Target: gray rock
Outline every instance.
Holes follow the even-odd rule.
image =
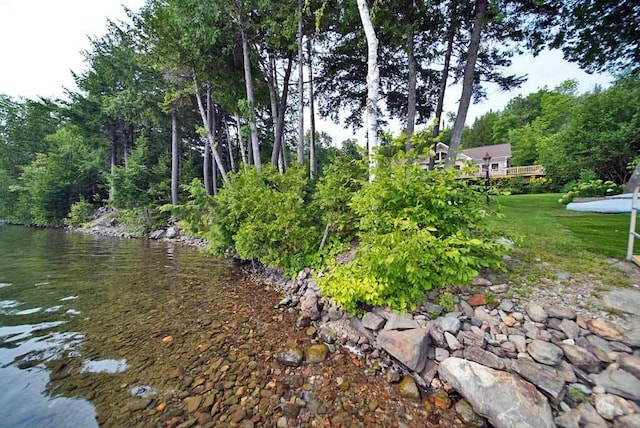
[[[455,335],[460,331],[461,326],[461,322],[457,317],[449,316],[443,316],[445,317],[440,317],[433,321],[433,324],[437,325],[443,332],[448,332]]]
[[[554,421],[559,428],[579,428],[580,426],[581,415],[578,410],[573,409],[562,413],[555,418]]]
[[[558,364],[562,360],[563,353],[562,349],[553,344],[539,340],[534,340],[528,344],[527,351],[533,359],[543,364],[550,365]]]
[[[365,338],[372,342],[375,338],[375,336],[367,329],[363,326],[361,321],[357,318],[354,317],[349,320],[349,324],[360,336]]]
[[[387,322],[384,327],[384,330],[405,330],[416,329],[421,326],[409,315],[400,315],[394,312],[389,314]]]
[[[525,359],[519,359],[513,361],[511,365],[512,370],[535,385],[540,390],[544,393],[556,404],[563,400],[565,392],[565,383],[559,377],[557,372],[554,368]]]
[[[166,231],[163,229],[158,229],[160,230],[151,231],[153,232],[149,233],[149,239],[156,240],[162,239],[166,234]]]
[[[594,401],[596,411],[605,419],[610,420],[610,421],[619,416],[623,416],[627,414],[634,413],[635,407],[632,403],[618,396],[610,394],[596,394]]]
[[[557,273],[556,274],[556,278],[560,280],[566,280],[564,281],[571,279],[571,274],[566,272],[559,272]]]
[[[384,330],[380,332],[377,338],[377,344],[383,349],[413,371],[419,372],[424,369],[427,359],[427,347],[429,344],[429,334],[426,329],[418,328],[404,331],[388,330]]]
[[[443,347],[447,346],[447,344],[445,340],[443,332],[436,326],[432,325],[429,329],[429,333],[432,343],[439,347]]]
[[[514,311],[514,304],[511,300],[507,299],[505,299],[500,302],[499,309],[500,309],[508,313],[510,313]]]
[[[336,342],[337,337],[337,333],[334,330],[324,327],[319,330],[318,334],[321,339],[322,340],[326,343],[328,344],[332,344]]]
[[[447,332],[444,332],[444,337],[448,347],[450,349],[454,351],[460,349],[464,348],[463,347],[455,336]]]
[[[460,309],[465,316],[469,318],[475,317],[474,316],[474,310],[466,301],[462,300],[461,300],[459,304]]]
[[[579,326],[573,321],[569,319],[562,319],[559,326],[559,330],[566,334],[567,338],[572,339],[576,339],[579,335],[581,330]]]
[[[293,367],[297,367],[301,365],[304,358],[304,353],[300,349],[292,348],[276,353],[274,358],[281,364],[287,366]]]
[[[445,349],[441,348],[435,348],[435,352],[434,359],[439,362],[443,361],[450,356],[449,351]]]
[[[580,413],[581,417],[581,425],[591,428],[607,428],[607,424],[605,420],[599,415],[595,409],[590,403],[586,402],[579,405],[577,409]]]
[[[505,293],[509,288],[508,284],[504,283],[501,284],[493,285],[488,288],[490,292],[499,294],[501,293]]]
[[[635,413],[616,418],[613,425],[614,428],[636,428],[640,427],[640,413]]]
[[[497,370],[504,370],[505,366],[504,361],[499,357],[490,352],[484,350],[478,347],[468,347],[464,349],[463,355],[465,359],[472,361]]]
[[[601,371],[600,360],[595,357],[591,352],[581,347],[568,344],[560,344],[566,358],[575,366],[589,373],[597,373]]]
[[[553,305],[555,306],[550,306],[545,308],[545,313],[546,311],[548,317],[556,318],[561,319],[575,320],[577,316],[575,312],[568,308],[561,306]]]
[[[314,290],[308,289],[300,299],[300,309],[302,314],[308,316],[312,320],[318,320],[320,317],[320,311],[318,307],[318,298]]]
[[[486,278],[479,276],[477,276],[477,277],[473,279],[473,284],[474,286],[478,286],[487,287],[492,285],[492,282]]]
[[[176,227],[172,226],[168,228],[167,228],[165,236],[168,239],[174,239],[178,237],[180,233],[179,234],[179,229]]]
[[[535,387],[518,376],[509,373],[488,368],[474,362],[456,358],[450,358],[442,362],[438,371],[441,378],[456,389],[472,406],[477,413],[487,418],[491,424],[497,428],[526,427],[555,427],[550,407],[547,400]]]
[[[465,346],[469,346],[484,347],[485,343],[485,339],[484,335],[480,335],[475,333],[471,331],[465,331],[458,334],[458,340]]]
[[[636,378],[640,378],[640,356],[632,355],[619,355],[618,361],[620,368],[626,371],[636,377]]]
[[[630,347],[623,343],[614,341],[610,341],[612,342],[609,342],[609,345],[614,352],[619,352],[631,354],[634,351]]]
[[[579,345],[588,350],[594,354],[597,358],[606,363],[612,362],[614,357],[612,347],[608,344],[611,343],[595,335],[589,335],[581,339]]]
[[[328,311],[328,314],[329,320],[333,321],[341,319],[344,315],[344,311],[343,311],[335,305],[331,305]]]
[[[567,383],[572,383],[577,382],[577,378],[573,366],[563,359],[561,362],[554,367],[556,370],[558,375],[558,379],[563,381]]]
[[[535,322],[539,322],[544,323],[547,318],[547,314],[541,306],[534,302],[530,302],[526,305],[525,310],[530,319]]]
[[[368,312],[363,315],[362,321],[362,325],[366,328],[373,330],[378,330],[384,326],[386,322],[386,320],[380,316],[372,312]]]
[[[517,352],[523,353],[526,352],[526,339],[524,336],[520,335],[513,335],[513,334],[508,336],[508,340],[516,346]]]
[[[636,401],[640,400],[640,380],[626,371],[619,369],[615,369],[613,370],[606,370],[598,374],[592,374],[590,377],[593,382],[597,385],[604,387],[606,392],[624,397]]]
[[[427,314],[432,318],[438,317],[442,314],[444,310],[442,306],[435,304],[431,302],[427,302],[424,306],[425,307],[424,309]]]
[[[430,386],[432,382],[437,374],[439,366],[435,361],[431,360],[427,360],[425,367],[420,374],[420,379],[422,380],[422,384],[426,387],[426,386]]]

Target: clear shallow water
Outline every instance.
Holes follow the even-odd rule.
[[[217,278],[223,279],[229,267],[225,262],[210,259],[189,248],[177,248],[164,243],[96,237],[55,230],[33,229],[3,225],[0,229],[0,392],[0,426],[23,427],[94,427],[101,408],[110,400],[121,401],[128,396],[139,396],[153,390],[150,386],[135,387],[136,369],[148,365],[153,356],[136,353],[141,344],[149,342],[155,329],[153,313],[164,308],[168,311],[178,290],[183,290],[196,283],[202,287],[202,277],[210,277],[204,285],[208,290]]]

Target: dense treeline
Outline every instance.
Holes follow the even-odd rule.
[[[623,114],[637,99],[637,32],[627,13],[608,0],[559,2],[459,0],[381,2],[320,0],[270,2],[262,0],[149,0],[138,13],[129,12],[129,22],[109,22],[106,36],[93,39],[91,49],[85,53],[88,69],[75,77],[79,89],[64,100],[17,100],[0,95],[0,218],[17,223],[47,225],[82,223],[93,208],[104,204],[120,209],[120,219],[147,230],[177,214],[191,231],[208,237],[217,251],[233,248],[238,254],[288,269],[325,262],[351,242],[361,243],[356,260],[333,271],[328,290],[343,306],[384,301],[402,308],[427,287],[466,283],[483,266],[498,266],[503,249],[477,227],[486,212],[475,187],[455,180],[449,169],[426,172],[417,163],[435,142],[447,137],[453,158],[457,146],[485,140],[476,126],[462,138],[468,104],[485,96],[484,85],[491,81],[506,90],[518,86],[525,77],[504,74],[514,54],[524,50],[538,51],[549,46],[564,48],[567,57],[595,71],[604,69],[630,74],[606,91],[577,97],[572,85],[514,101],[504,111],[482,118],[493,139],[511,139],[517,162],[542,161],[560,183],[583,170],[621,180],[620,167],[638,146],[631,127],[638,116],[627,120]],[[315,113],[336,119],[343,113],[354,128],[367,122],[369,149],[363,161],[355,141],[347,140],[337,150],[327,135],[314,127]],[[453,81],[463,85],[454,128],[440,136],[443,97]],[[385,120],[393,118],[405,124],[405,133],[394,139],[384,135]],[[432,122],[433,126],[416,133],[415,126]],[[311,124],[303,123],[305,110],[311,111]],[[600,37],[603,43],[583,42],[590,37]],[[620,25],[598,26],[599,19]]]
[[[583,178],[596,178],[622,184],[629,179],[640,154],[640,78],[636,75],[619,77],[608,89],[596,88],[591,92],[580,95],[576,93],[577,85],[576,81],[568,81],[553,89],[542,89],[525,97],[519,96],[511,100],[503,110],[486,114],[476,120],[473,125],[465,130],[463,144],[466,148],[508,142],[512,144],[512,165],[527,165],[540,164],[544,165],[548,175],[558,186]]]

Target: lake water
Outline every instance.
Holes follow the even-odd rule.
[[[194,249],[155,241],[114,239],[53,230],[0,225],[0,427],[84,427],[239,426],[274,427],[286,413],[289,426],[396,426],[400,423],[421,426],[462,427],[451,410],[440,410],[419,401],[400,399],[396,385],[385,380],[376,361],[335,348],[321,364],[304,364],[299,367],[283,367],[273,355],[289,348],[306,349],[319,340],[315,331],[295,328],[297,314],[294,308],[276,308],[282,296],[261,282],[254,281],[226,260],[211,258]]]
[[[0,426],[23,427],[97,427],[95,402],[117,400],[123,383],[129,383],[125,375],[129,368],[139,369],[151,355],[136,355],[137,343],[163,334],[161,326],[154,325],[154,311],[163,310],[170,314],[175,308],[176,290],[188,289],[195,285],[204,287],[207,295],[216,288],[211,285],[227,276],[230,268],[225,262],[205,257],[192,248],[180,248],[164,243],[135,240],[122,240],[71,233],[60,230],[34,229],[12,226],[0,226],[0,392]],[[149,389],[146,385],[132,385],[128,395],[136,396]],[[115,383],[108,381],[109,377],[118,379]]]

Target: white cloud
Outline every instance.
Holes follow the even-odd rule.
[[[40,96],[51,97],[63,96],[63,86],[74,90],[75,84],[72,77],[71,70],[78,73],[85,69],[81,52],[89,48],[88,36],[100,36],[106,32],[107,19],[115,20],[126,19],[123,5],[133,10],[137,10],[144,4],[144,0],[101,0],[97,1],[79,0],[0,0],[0,56],[2,63],[0,70],[0,92],[13,97],[36,98]]]

